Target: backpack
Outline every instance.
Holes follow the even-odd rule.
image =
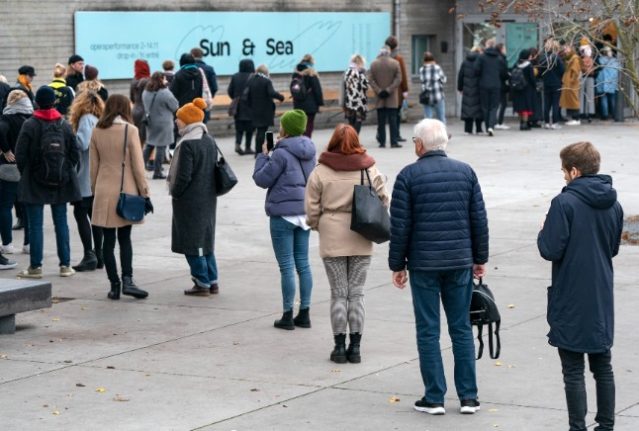
[[[37,120],[40,124],[40,156],[34,170],[34,178],[37,182],[46,187],[55,188],[62,186],[68,182],[70,178],[68,165],[66,155],[66,149],[63,125],[63,119],[53,122]]]
[[[481,277],[478,284],[473,283],[473,289],[470,310],[470,324],[478,327],[478,333],[479,349],[477,359],[482,358],[484,346],[483,337],[483,326],[488,325],[489,354],[492,359],[496,359],[499,357],[501,348],[499,332],[501,318],[493,294],[486,284],[485,286]],[[496,341],[496,351],[494,345],[493,334]],[[493,332],[493,324],[496,326]]]
[[[303,102],[306,98],[308,94],[308,90],[305,83],[304,77],[301,75],[295,75],[292,80],[290,86],[290,92],[294,101],[297,102]]]
[[[526,77],[522,68],[516,66],[511,70],[510,80],[510,84],[511,88],[516,89],[514,90],[520,91],[524,89],[527,85],[527,81]]]

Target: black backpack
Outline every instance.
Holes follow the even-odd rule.
[[[510,87],[518,91],[522,90],[528,85],[527,80],[523,69],[517,66],[516,66],[511,70],[510,81]]]
[[[66,154],[66,146],[63,126],[64,120],[61,119],[56,121],[47,121],[37,120],[40,124],[40,156],[34,170],[34,179],[40,184],[47,187],[54,188],[62,186],[68,182],[70,178],[68,164]]]
[[[478,327],[478,333],[479,349],[477,359],[479,359],[483,356],[484,343],[482,338],[484,325],[488,325],[489,354],[492,359],[496,359],[499,357],[501,348],[499,332],[501,319],[493,294],[486,284],[485,286],[481,277],[478,284],[473,283],[473,290],[470,309],[470,324]],[[494,345],[493,334],[496,341],[496,351]],[[493,332],[493,324],[495,325]]]
[[[297,102],[303,102],[306,98],[308,94],[308,90],[305,83],[304,77],[301,75],[295,75],[292,79],[290,86],[290,92],[294,101]]]

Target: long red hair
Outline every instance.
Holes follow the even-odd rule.
[[[143,59],[137,59],[134,63],[134,79],[139,80],[145,78],[150,78],[150,69],[149,65],[147,61]]]
[[[334,132],[328,144],[327,151],[331,152],[340,153],[345,155],[358,154],[363,154],[367,150],[361,146],[357,132],[353,127],[347,124],[338,124],[335,128]]]

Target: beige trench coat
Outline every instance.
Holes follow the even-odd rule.
[[[112,126],[106,129],[94,128],[90,143],[90,168],[91,188],[94,196],[92,220],[93,225],[110,228],[116,228],[141,223],[128,221],[118,216],[116,212],[116,207],[119,197],[121,181],[125,123],[115,122]],[[145,197],[149,197],[149,191],[145,176],[144,165],[138,131],[134,125],[129,124],[125,162],[123,191],[128,194],[140,195]]]
[[[319,163],[309,177],[306,189],[305,204],[307,223],[312,229],[319,231],[320,257],[367,256],[372,255],[373,247],[372,242],[350,229],[353,191],[354,185],[360,184],[360,171],[336,171],[325,165]],[[382,200],[385,207],[389,207],[389,196],[385,187],[385,178],[378,170],[374,164],[368,171],[375,190]]]

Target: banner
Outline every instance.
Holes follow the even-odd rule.
[[[75,52],[83,57],[86,63],[99,68],[101,79],[127,79],[133,77],[133,61],[140,58],[149,61],[152,71],[161,70],[162,61],[169,59],[175,61],[177,71],[180,55],[197,46],[205,53],[203,60],[215,68],[217,75],[230,75],[238,71],[238,62],[244,58],[252,58],[256,66],[266,63],[271,73],[290,73],[305,54],[312,54],[315,60],[315,69],[321,72],[342,71],[348,67],[350,56],[355,53],[361,54],[370,62],[377,54],[390,32],[390,14],[386,12],[94,12],[75,12]]]

